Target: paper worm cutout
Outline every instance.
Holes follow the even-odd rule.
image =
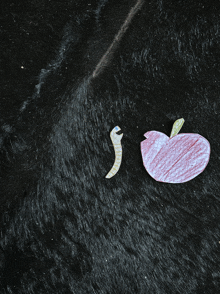
[[[115,133],[121,130],[120,127],[116,126],[111,132],[110,135],[111,140],[113,144],[115,153],[115,161],[113,166],[109,172],[106,176],[106,178],[110,178],[114,176],[118,171],[120,167],[122,159],[122,151],[121,140],[123,136],[123,134],[117,135],[119,134]]]

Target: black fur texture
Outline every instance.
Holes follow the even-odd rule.
[[[19,1],[3,0],[1,4],[0,29],[1,36],[0,137],[0,293],[5,294],[63,294],[166,294],[220,294],[220,148],[219,129],[220,115],[220,2],[213,0],[158,0],[154,1],[114,0],[71,0],[59,1],[41,0]],[[142,164],[140,146],[144,132],[156,130],[169,135],[174,121],[182,117],[186,120],[181,132],[197,133],[208,139],[211,145],[210,161],[205,171],[192,181],[182,184],[172,184],[158,183],[149,176]],[[104,179],[114,161],[114,152],[109,135],[113,127],[119,125],[122,130],[123,161],[119,171],[111,180]]]

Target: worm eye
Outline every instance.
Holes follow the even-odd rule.
[[[117,131],[120,129],[116,126],[115,129]]]

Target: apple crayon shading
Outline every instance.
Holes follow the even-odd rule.
[[[159,182],[172,183],[183,183],[189,181],[194,178],[202,172],[208,164],[210,156],[210,144],[205,138],[198,134],[186,133],[178,134],[184,122],[184,119],[178,119],[173,126],[170,138],[161,132],[154,131],[150,131],[144,134],[147,139],[141,142],[141,150],[143,162],[145,168],[152,178]]]

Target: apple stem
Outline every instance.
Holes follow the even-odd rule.
[[[177,120],[176,120],[173,125],[170,137],[171,138],[178,134],[184,123],[184,119],[182,118]]]

